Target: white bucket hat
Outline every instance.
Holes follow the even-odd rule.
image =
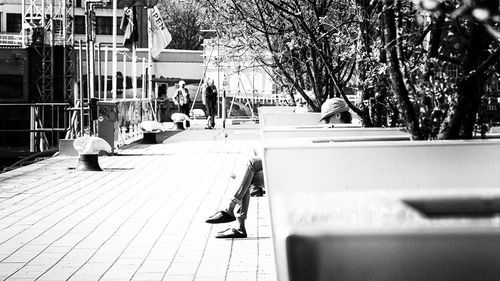
[[[335,114],[348,111],[349,109],[346,102],[343,99],[339,98],[330,98],[332,99],[328,99],[322,104],[321,109],[321,120],[324,120]]]

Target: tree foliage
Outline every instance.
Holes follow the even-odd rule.
[[[168,47],[172,49],[199,50],[202,48],[203,38],[200,32],[207,24],[206,20],[207,18],[206,13],[208,12],[198,3],[194,2],[194,1],[188,4],[183,1],[160,0],[158,4],[160,11],[163,16],[164,21],[172,36],[172,40]]]
[[[498,56],[500,52],[496,24],[500,17],[498,11],[498,0],[416,0],[412,2],[399,0],[232,0],[202,0],[201,3],[211,11],[211,21],[227,42],[237,42],[240,47],[256,54],[270,54],[259,58],[261,63],[272,67],[277,81],[294,89],[317,111],[324,100],[334,96],[342,96],[347,101],[347,90],[351,88],[361,92],[362,102],[358,104],[348,103],[352,110],[357,113],[365,126],[397,126],[403,122],[415,139],[451,139],[472,137],[488,78],[498,74]],[[310,89],[315,96],[306,95]]]

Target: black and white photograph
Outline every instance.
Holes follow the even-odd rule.
[[[0,281],[500,281],[500,0],[0,0]]]

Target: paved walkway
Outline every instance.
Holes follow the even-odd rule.
[[[218,209],[233,192],[230,175],[237,170],[258,138],[256,128],[242,126],[229,128],[225,139],[222,130],[190,130],[166,138],[159,136],[163,143],[155,145],[132,144],[119,150],[117,156],[107,156],[98,158],[104,172],[84,172],[74,170],[78,160],[73,157],[56,157],[9,172],[0,174],[0,280],[215,280],[276,280],[267,198],[252,198],[247,228],[249,239],[214,239],[216,232],[225,229],[228,225],[209,225],[203,221]]]

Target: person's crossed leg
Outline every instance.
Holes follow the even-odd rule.
[[[226,223],[236,221],[236,226],[233,228],[229,228],[216,234],[216,238],[246,238],[247,236],[245,225],[245,221],[247,217],[250,197],[250,188],[252,185],[257,186],[262,186],[262,183],[256,181],[262,181],[262,160],[258,157],[254,157],[249,159],[245,170],[235,194],[226,207],[208,218],[206,222],[211,224]]]

